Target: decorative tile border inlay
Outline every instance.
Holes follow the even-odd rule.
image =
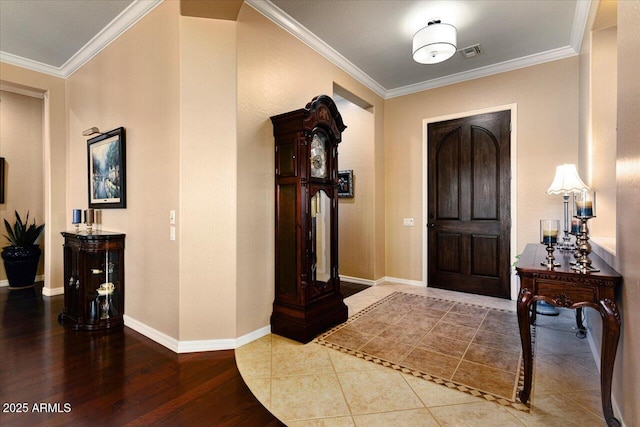
[[[518,392],[523,388],[524,378],[523,360],[520,352],[517,373],[517,385],[514,383],[514,392],[511,398],[499,395],[462,384],[448,379],[444,379],[420,370],[414,369],[337,344],[328,341],[327,338],[331,335],[371,312],[399,298],[405,301],[412,299],[419,301],[419,299],[437,301],[444,303],[484,309],[495,312],[512,313],[515,319],[515,312],[437,298],[411,294],[397,291],[374,303],[353,315],[344,323],[334,327],[317,337],[313,342],[330,349],[336,350],[349,355],[414,376],[448,388],[448,389],[455,390],[524,412],[530,412],[531,398],[528,404],[521,403],[517,398]],[[535,336],[535,327],[532,327],[532,340]]]

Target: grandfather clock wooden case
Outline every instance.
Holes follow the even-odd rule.
[[[322,95],[315,98],[303,109],[271,117],[274,128],[275,148],[275,297],[271,319],[272,332],[301,342],[309,342],[319,333],[348,319],[348,311],[340,291],[340,281],[338,273],[338,149],[342,131],[346,128],[334,102],[330,97]]]

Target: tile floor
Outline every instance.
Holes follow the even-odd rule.
[[[436,298],[399,292],[395,293],[351,317],[348,322],[321,335],[315,340],[329,348],[343,350],[353,356],[378,358],[394,365],[415,376],[425,373],[449,381],[491,394],[505,403],[514,400],[518,384],[521,347],[517,320],[512,311],[501,310]],[[517,401],[516,409],[522,409],[523,405]]]
[[[563,309],[561,315],[556,317],[538,316],[534,373],[533,405],[530,413],[515,410],[402,373],[314,343],[303,344],[272,334],[236,349],[236,359],[241,375],[251,390],[267,409],[289,426],[521,426],[601,426],[605,424],[602,418],[598,371],[586,339],[575,338],[575,312]],[[345,299],[351,315],[396,291],[429,296],[514,311],[515,317],[515,301],[464,294],[437,289],[387,283],[378,285]]]

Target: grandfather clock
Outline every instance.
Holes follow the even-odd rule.
[[[338,147],[345,126],[333,100],[324,94],[316,97],[302,109],[271,117],[274,128],[275,146],[275,297],[271,319],[272,332],[304,343],[311,341],[320,332],[346,320],[349,314],[340,291],[340,281],[338,273]]]

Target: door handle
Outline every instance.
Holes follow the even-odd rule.
[[[435,224],[433,223],[428,223],[427,226],[429,228],[434,228],[435,226]]]

